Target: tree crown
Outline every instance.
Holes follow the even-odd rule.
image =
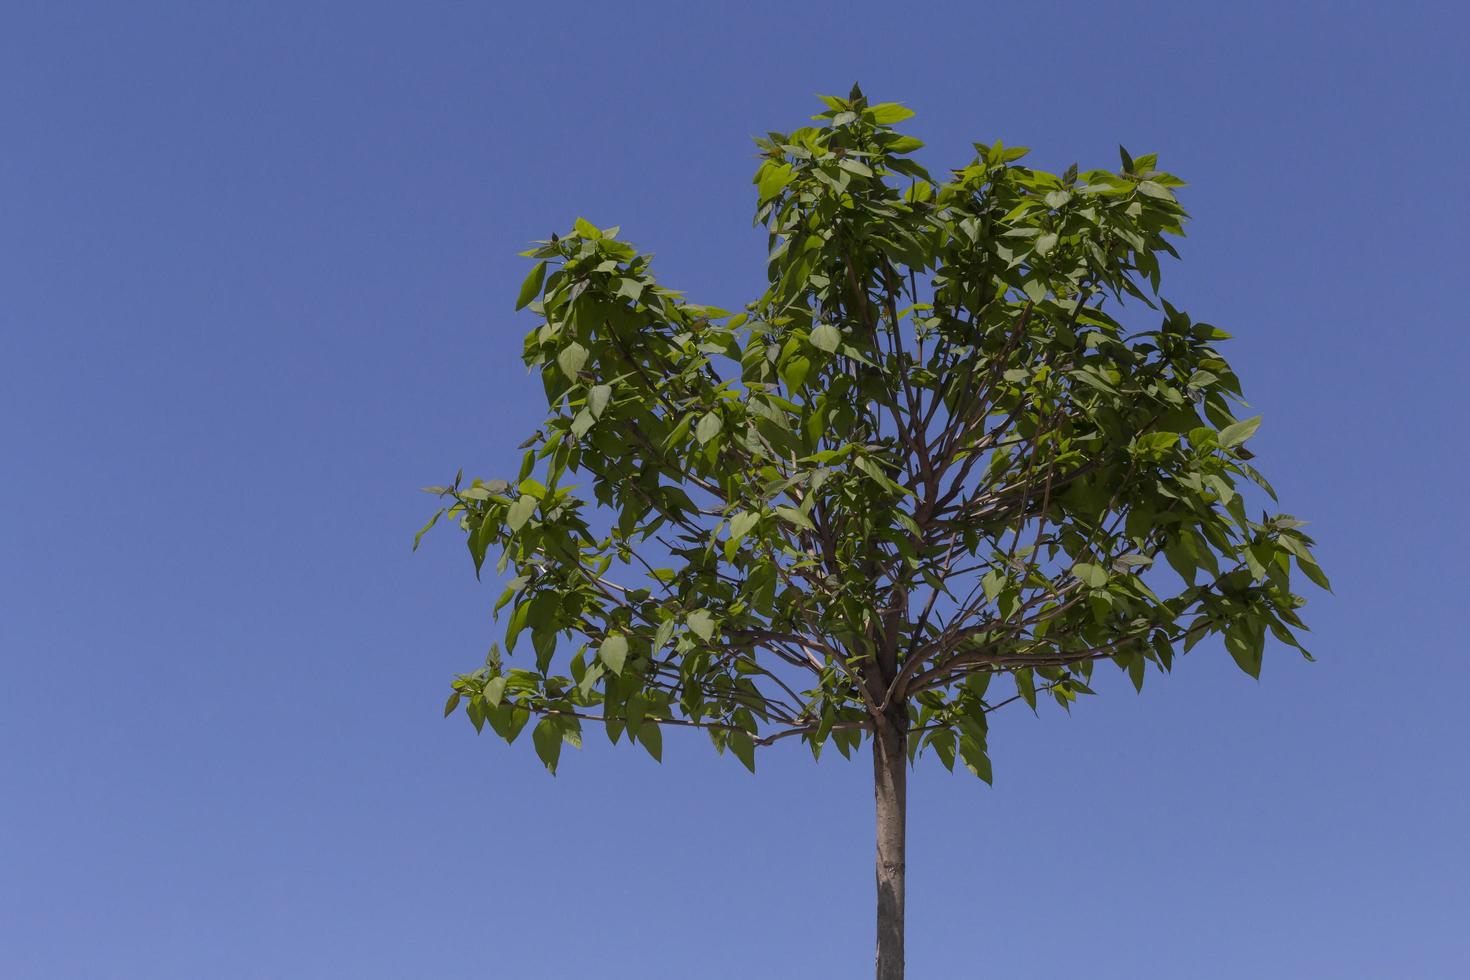
[[[1155,155],[1122,156],[1121,169],[1052,174],[1022,166],[1025,148],[975,144],[976,157],[939,182],[909,156],[923,143],[893,129],[912,112],[894,103],[870,104],[856,87],[848,98],[829,98],[815,125],[758,139],[757,218],[769,232],[768,290],[738,314],[689,302],[654,279],[649,255],[584,220],[525,254],[537,260],[517,300],[540,318],[524,340],[524,361],[542,376],[548,412],[513,477],[431,488],[464,530],[477,573],[490,556],[511,578],[495,608],[507,611],[506,652],[528,631],[535,663],[511,669],[495,646],[483,667],[455,679],[446,715],[463,702],[471,722],[513,741],[534,715],[534,746],[550,770],[589,719],[659,755],[661,724],[699,726],[753,770],[756,746],[798,736],[817,754],[829,740],[845,755],[877,724],[910,731],[910,754],[926,749],[989,780],[987,714],[1004,703],[1047,695],[1065,706],[1087,693],[1095,662],[1114,660],[1141,689],[1148,662],[1168,671],[1176,653],[1217,632],[1241,669],[1258,676],[1267,634],[1301,650],[1291,566],[1326,588],[1298,519],[1248,511],[1247,496],[1275,497],[1244,446],[1260,419],[1237,419],[1241,384],[1215,346],[1229,335],[1180,311],[1159,296],[1161,262],[1186,217],[1174,194],[1184,182],[1158,169]],[[1124,324],[1147,309],[1147,330]]]

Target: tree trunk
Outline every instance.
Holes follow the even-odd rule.
[[[902,980],[904,971],[905,849],[906,827],[907,714],[905,706],[874,732],[873,745],[877,856],[876,860],[877,924],[876,980]]]

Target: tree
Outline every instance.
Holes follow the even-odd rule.
[[[870,104],[856,87],[847,99],[827,97],[817,125],[759,139],[758,219],[769,232],[768,290],[738,314],[687,302],[653,278],[649,255],[584,220],[525,254],[537,260],[517,300],[540,318],[524,341],[524,362],[541,373],[549,411],[513,477],[432,488],[464,529],[477,574],[490,555],[510,580],[495,609],[509,609],[505,651],[528,630],[535,663],[510,668],[494,646],[483,668],[456,678],[445,715],[463,702],[470,721],[513,741],[534,716],[533,745],[549,770],[590,721],[660,757],[662,725],[696,727],[754,771],[757,748],[798,737],[817,755],[831,742],[844,756],[870,742],[877,814],[877,976],[903,976],[906,771],[921,751],[991,781],[987,716],[1001,705],[1051,698],[1066,709],[1090,688],[1095,663],[1113,660],[1141,690],[1149,663],[1163,670],[1207,635],[1218,634],[1242,670],[1258,676],[1267,634],[1303,651],[1290,566],[1327,588],[1298,519],[1249,511],[1247,497],[1276,499],[1245,446],[1260,418],[1237,419],[1241,384],[1215,346],[1229,335],[1160,298],[1160,256],[1182,232],[1177,178],[1157,169],[1156,156],[1122,157],[1120,171],[1047,173],[1019,165],[1025,148],[975,144],[976,157],[941,184],[907,156],[923,144],[893,129],[912,112],[894,103]],[[1145,308],[1149,330],[1124,326]]]

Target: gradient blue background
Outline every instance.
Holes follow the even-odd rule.
[[[433,501],[415,489],[467,470],[494,476],[538,417],[539,388],[519,364],[518,249],[585,214],[656,252],[660,276],[702,301],[735,307],[760,289],[762,241],[750,228],[752,133],[795,126],[857,77],[873,97],[909,102],[931,166],[959,165],[974,138],[1033,146],[1038,166],[1113,165],[1119,141],[1184,175],[1194,223],[1166,282],[1178,304],[1237,333],[1229,348],[1266,423],[1254,445],[1289,510],[1311,518],[1337,597],[1313,594],[1316,666],[1274,647],[1257,684],[1209,645],[1137,696],[1114,672],[1078,711],[996,716],[994,790],[924,764],[912,781],[909,942],[911,977],[1405,978],[1470,976],[1466,763],[1466,227],[1466,16],[1453,4],[1198,4],[77,4],[10,1],[0,11],[0,969],[3,978],[856,977],[871,974],[871,802],[868,766],[772,750],[754,779],[698,736],[670,733],[662,768],[637,751],[590,744],[549,779],[526,744],[512,748],[439,716],[449,678],[484,655],[495,584],[477,585],[455,531],[408,546]]]

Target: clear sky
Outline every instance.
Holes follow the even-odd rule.
[[[660,278],[702,302],[737,308],[761,289],[763,240],[751,228],[752,133],[795,126],[858,78],[873,99],[909,103],[931,168],[962,164],[972,139],[1030,145],[1038,166],[1115,165],[1120,141],[1187,179],[1191,234],[1164,282],[1178,305],[1237,334],[1227,348],[1265,422],[1253,446],[1288,510],[1310,520],[1337,595],[1312,594],[1315,666],[1273,646],[1258,684],[1207,643],[1138,695],[1113,671],[1075,712],[1010,710],[994,719],[995,788],[922,764],[911,782],[909,944],[911,977],[1405,978],[1470,976],[1470,797],[1467,793],[1466,464],[1466,14],[1446,4],[651,3],[591,4],[69,3],[8,1],[0,16],[0,977],[11,978],[843,978],[869,975],[873,955],[870,767],[769,750],[754,778],[696,734],[669,733],[662,767],[637,751],[591,743],[549,778],[531,752],[439,717],[450,677],[483,658],[496,584],[477,585],[456,531],[409,544],[433,503],[416,489],[466,472],[497,476],[539,416],[540,388],[520,364],[519,249],[584,215],[657,253]]]

